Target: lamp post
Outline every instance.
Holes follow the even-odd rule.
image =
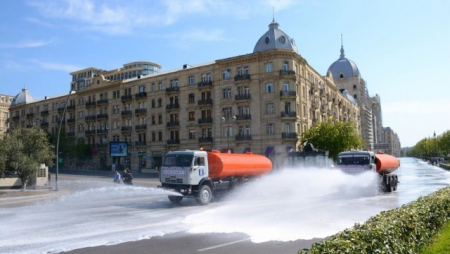
[[[68,105],[69,98],[73,90],[71,89],[68,94],[64,107],[62,115],[59,122],[58,133],[57,137],[56,152],[56,165],[55,184],[55,191],[59,191],[58,186],[58,180],[59,162],[59,148],[60,134],[62,126],[63,119],[65,118],[65,114],[67,107],[67,103]]]
[[[232,115],[234,116],[228,117],[230,116],[223,116],[221,119],[223,123],[227,123],[227,133],[226,131],[227,139],[227,152],[230,153],[231,153],[230,148],[230,128],[229,130],[230,125],[229,122],[232,121],[234,122],[236,120],[236,116]]]

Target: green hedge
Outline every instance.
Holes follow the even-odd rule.
[[[383,212],[371,218],[363,224],[357,224],[351,229],[347,229],[332,236],[321,242],[313,244],[310,250],[300,251],[297,253],[304,253],[313,254],[318,253],[322,254],[341,253],[396,253],[417,253],[424,245],[428,244],[433,237],[443,226],[450,218],[450,187],[446,187],[436,192],[395,209]]]

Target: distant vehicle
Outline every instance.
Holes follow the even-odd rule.
[[[329,152],[324,150],[316,149],[311,143],[307,143],[302,151],[296,152],[295,151],[289,152],[287,158],[288,162],[288,166],[292,168],[306,168],[310,167],[319,168],[332,168],[332,161],[329,157]]]
[[[395,191],[399,182],[397,174],[392,174],[400,165],[400,161],[396,157],[386,154],[379,153],[375,153],[370,151],[347,151],[339,153],[336,168],[337,168],[345,172],[352,173],[357,173],[371,171],[378,174],[380,177],[380,184],[383,190],[387,192]]]
[[[177,192],[181,195],[169,195],[168,197],[171,202],[177,204],[185,197],[195,198],[200,205],[206,205],[210,203],[213,196],[219,197],[226,192],[233,189],[237,184],[248,181],[251,178],[269,173],[272,169],[272,162],[265,156],[254,154],[248,152],[244,154],[221,153],[214,150],[210,152],[195,150],[186,150],[184,151],[175,151],[167,153],[163,161],[160,172],[160,176],[161,188],[172,190]]]

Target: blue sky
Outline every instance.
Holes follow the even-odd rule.
[[[35,99],[67,93],[70,87],[70,72],[89,67],[111,70],[133,61],[151,61],[161,64],[163,71],[181,68],[183,64],[195,65],[225,58],[252,53],[255,43],[267,30],[274,15],[282,30],[295,40],[299,52],[315,70],[324,75],[331,64],[339,58],[342,33],[346,57],[355,62],[367,83],[370,96],[377,94],[381,97],[383,116],[383,126],[392,128],[399,136],[403,147],[414,145],[423,138],[441,134],[450,129],[450,85],[447,79],[450,38],[450,1],[423,1],[389,0],[369,1],[347,0],[337,1],[315,0],[268,0],[264,1],[228,0],[167,0],[163,1],[127,0],[17,0],[13,1],[0,1],[2,13],[0,25],[0,94],[17,95],[26,86]]]

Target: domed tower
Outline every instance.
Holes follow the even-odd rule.
[[[354,77],[358,78],[360,77],[360,73],[358,68],[355,63],[351,60],[345,57],[343,45],[341,45],[340,54],[341,52],[339,59],[332,63],[328,69],[327,73],[331,72],[333,79],[338,80],[336,79],[350,78]]]
[[[285,33],[279,29],[279,25],[274,19],[269,25],[269,30],[264,34],[260,38],[255,45],[253,53],[262,52],[270,50],[279,49],[283,49],[292,50],[298,53],[297,48],[295,45],[295,41],[291,38]]]
[[[21,92],[15,96],[11,104],[11,106],[12,106],[24,103],[30,103],[34,101],[34,99],[30,93],[29,93],[27,88],[23,88]]]

